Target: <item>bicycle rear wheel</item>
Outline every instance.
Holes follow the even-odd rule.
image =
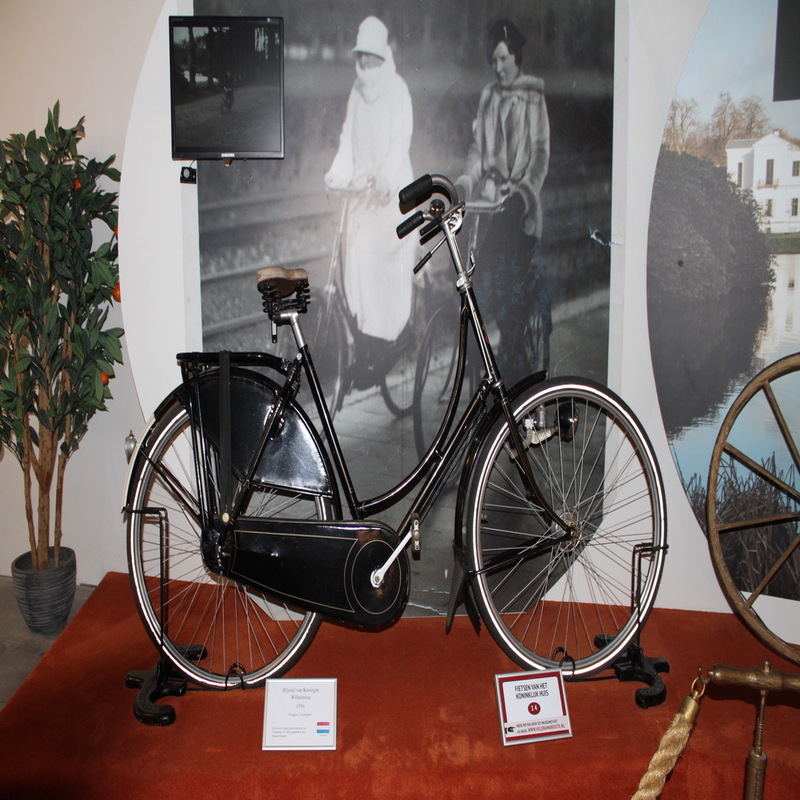
[[[381,394],[389,411],[398,418],[403,416],[412,409],[414,397],[414,386],[416,367],[420,349],[419,344],[421,337],[414,324],[410,323],[404,330],[392,349],[391,364],[381,378],[380,385]]]
[[[320,624],[320,616],[291,607],[266,595],[208,571],[200,551],[199,503],[197,497],[189,416],[183,406],[175,401],[144,438],[132,476],[134,486],[128,518],[128,548],[129,570],[136,603],[145,626],[156,646],[190,679],[209,688],[233,688],[260,684],[267,678],[281,675],[298,660],[311,642]],[[297,518],[331,517],[330,500],[294,493],[256,489],[246,511],[248,515]],[[219,464],[210,464],[210,475],[219,476]],[[217,454],[209,447],[214,462]]]
[[[520,466],[510,440],[510,429],[502,417],[492,426],[482,445],[469,481],[467,536],[469,566],[476,573],[470,588],[486,624],[500,647],[520,666],[533,669],[560,668],[568,678],[586,676],[611,666],[635,639],[653,605],[663,567],[666,545],[665,499],[660,472],[650,444],[637,419],[618,397],[596,383],[575,379],[558,379],[537,384],[513,401],[514,416],[525,444],[525,456],[545,500],[572,527],[569,535],[553,523],[523,485]]]
[[[707,490],[707,530],[712,561],[722,588],[736,614],[761,642],[792,662],[800,665],[800,644],[796,622],[800,605],[800,457],[796,437],[800,424],[797,400],[800,395],[800,352],[779,360],[763,370],[750,381],[735,400],[722,423],[712,454]]]

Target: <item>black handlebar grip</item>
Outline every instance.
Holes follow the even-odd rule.
[[[397,226],[396,230],[398,238],[403,238],[406,236],[419,226],[424,220],[423,211],[418,211],[406,218]]]
[[[415,206],[430,196],[433,190],[433,182],[430,174],[425,174],[414,181],[399,191],[399,203],[404,206]]]

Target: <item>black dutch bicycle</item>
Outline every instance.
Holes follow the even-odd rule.
[[[482,621],[500,646],[521,668],[561,668],[568,679],[586,677],[613,666],[637,639],[656,597],[666,551],[665,497],[659,468],[647,435],[631,410],[616,394],[593,381],[533,374],[507,389],[498,370],[472,285],[473,264],[463,262],[456,240],[466,210],[449,178],[427,174],[399,193],[402,208],[422,207],[397,227],[401,237],[419,228],[421,240],[449,249],[459,301],[458,352],[450,396],[439,429],[419,464],[396,486],[377,497],[361,500],[354,486],[300,322],[310,297],[306,271],[266,267],[256,277],[275,342],[280,327],[291,329],[297,356],[287,360],[268,353],[180,353],[182,382],[158,407],[132,457],[126,501],[129,568],[135,601],[144,624],[165,662],[188,681],[214,689],[252,686],[285,673],[304,654],[323,618],[365,627],[383,627],[400,617],[409,593],[409,550],[417,556],[427,515],[450,476],[460,469],[454,525],[454,565],[446,622],[448,631],[462,602],[476,630]],[[458,410],[470,330],[485,373],[463,412]],[[381,512],[406,497],[413,498],[396,531],[378,520]],[[317,429],[297,398],[302,383],[306,382],[320,421]]]

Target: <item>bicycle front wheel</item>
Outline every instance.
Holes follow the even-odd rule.
[[[297,661],[310,644],[321,622],[319,615],[300,610],[208,571],[202,559],[199,514],[189,416],[177,400],[151,429],[143,441],[132,478],[133,492],[128,514],[128,552],[130,576],[138,611],[154,643],[188,679],[210,688],[235,688],[260,684],[267,678],[280,676]],[[298,518],[332,517],[330,500],[307,495],[256,488],[246,511],[247,515]],[[209,465],[210,475],[219,476],[219,464]],[[217,462],[213,448],[209,447],[210,457]]]
[[[584,677],[611,666],[636,638],[654,602],[666,551],[665,497],[660,472],[650,443],[636,417],[619,398],[599,384],[575,379],[558,379],[537,384],[513,402],[513,414],[525,446],[524,454],[544,500],[568,526],[566,531],[552,520],[524,484],[521,465],[504,418],[499,419],[487,434],[470,478],[467,528],[468,558],[475,575],[470,586],[484,621],[501,648],[522,668],[562,669],[566,678]]]
[[[707,488],[707,529],[712,560],[722,588],[736,614],[761,642],[795,664],[800,664],[800,645],[797,632],[797,612],[800,607],[800,445],[797,440],[800,423],[797,400],[800,395],[800,352],[779,360],[764,369],[749,382],[735,400],[722,423],[712,454]]]

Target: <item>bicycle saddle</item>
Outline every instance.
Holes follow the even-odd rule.
[[[298,285],[304,282],[308,284],[308,275],[306,270],[300,268],[288,269],[278,266],[269,266],[259,270],[257,274],[257,284],[260,290],[265,286],[272,288],[280,297],[287,297],[296,291]]]

